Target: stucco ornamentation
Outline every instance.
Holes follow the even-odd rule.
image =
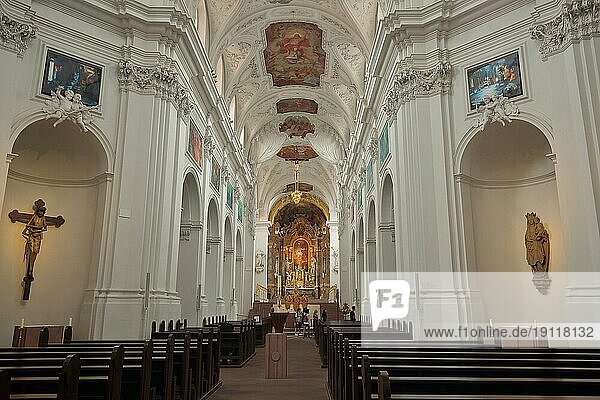
[[[418,70],[411,67],[401,69],[394,77],[391,87],[388,91],[383,108],[389,118],[395,116],[401,104],[408,102],[417,97],[449,92],[452,82],[452,67],[449,63],[444,61],[432,68],[425,70]]]
[[[31,24],[23,23],[11,18],[2,12],[0,12],[0,42],[2,46],[11,50],[16,51],[17,55],[22,55],[28,47],[30,43],[30,41],[36,37],[36,28]]]
[[[159,64],[151,67],[136,65],[133,61],[123,59],[119,61],[118,78],[121,91],[132,89],[144,93],[160,94],[175,104],[178,110],[187,118],[195,106],[188,90],[179,80],[178,74],[173,67]]]
[[[575,0],[564,4],[560,14],[550,21],[539,24],[534,24],[530,29],[531,37],[539,43],[539,50],[545,60],[551,55],[559,53],[575,42],[592,36],[600,33],[600,0]]]

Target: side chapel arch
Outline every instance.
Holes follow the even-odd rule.
[[[7,321],[17,321],[22,317],[11,314],[22,307],[19,301],[22,289],[20,283],[24,274],[22,226],[12,224],[6,216],[13,208],[31,214],[33,202],[40,198],[45,201],[49,215],[62,215],[67,222],[58,230],[48,232],[44,237],[35,270],[35,280],[32,284],[31,299],[27,306],[27,318],[32,324],[53,322],[62,323],[72,316],[75,335],[86,337],[93,335],[94,327],[89,324],[92,319],[93,290],[103,285],[105,258],[101,244],[106,238],[105,216],[107,212],[107,200],[110,196],[112,176],[109,172],[111,156],[102,134],[95,126],[89,133],[83,133],[72,123],[66,122],[54,128],[49,120],[37,120],[38,116],[29,116],[22,120],[23,128],[11,135],[11,154],[18,155],[9,164],[1,211],[4,218],[0,218],[0,237],[4,238],[0,243],[0,253],[4,255],[0,261],[0,291],[10,300],[0,304],[0,317]],[[59,303],[46,301],[63,288],[65,279],[69,279],[69,291],[64,293]]]

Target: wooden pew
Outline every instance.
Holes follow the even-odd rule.
[[[115,399],[135,399],[148,400],[151,396],[150,382],[152,355],[152,343],[146,343],[141,357],[129,356],[128,364],[124,366],[124,354],[123,345],[101,352],[96,352],[89,354],[77,354],[80,360],[80,375],[79,384],[80,394],[86,398]],[[46,349],[41,350],[34,348],[11,353],[8,349],[0,351],[0,370],[4,370],[12,379],[12,392],[16,394],[39,393],[42,388],[49,394],[58,392],[54,386],[61,369],[61,364],[73,349],[69,349],[65,351],[50,351]],[[144,380],[145,374],[148,378]]]
[[[494,358],[501,350],[496,353],[490,352],[486,355],[478,355],[479,359],[469,356],[468,365],[464,365],[460,357],[442,359],[447,365],[435,365],[439,358],[433,356],[434,364],[428,363],[429,359],[413,357],[412,363],[408,364],[406,359],[399,357],[379,357],[372,359],[367,355],[363,355],[361,361],[361,393],[352,392],[352,398],[372,399],[379,389],[378,376],[380,371],[384,370],[388,372],[390,392],[406,395],[471,395],[486,396],[490,394],[499,394],[511,396],[523,396],[534,395],[538,396],[555,395],[566,396],[576,392],[590,396],[598,395],[600,388],[600,362],[597,358],[597,353],[578,353],[581,359],[562,358],[558,355],[553,358],[530,358],[536,356],[523,352],[514,353],[514,358]],[[503,362],[511,365],[494,365]]]
[[[206,323],[204,327],[218,327],[221,339],[220,360],[222,367],[243,367],[256,353],[256,329],[254,320],[230,321],[225,321],[222,316],[216,320],[221,321],[213,324]]]

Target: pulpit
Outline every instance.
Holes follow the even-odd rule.
[[[290,314],[286,312],[276,312],[272,314],[272,320],[276,333],[269,333],[266,337],[265,352],[266,368],[265,375],[266,379],[280,379],[287,378],[287,335],[283,331],[287,319]]]

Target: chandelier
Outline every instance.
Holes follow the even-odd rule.
[[[295,190],[291,194],[292,201],[297,205],[300,203],[302,197],[302,193],[299,189],[299,167],[300,165],[298,161],[295,161],[294,169],[295,175]]]

